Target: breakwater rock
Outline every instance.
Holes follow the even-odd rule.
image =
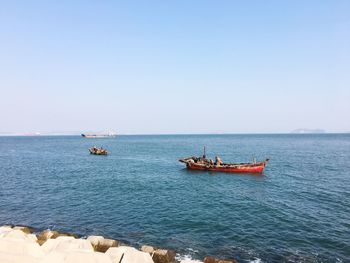
[[[80,238],[73,234],[49,230],[45,230],[36,235],[31,228],[23,226],[0,226],[0,263],[73,263],[77,262],[92,263],[189,263],[203,263],[202,261],[187,260],[177,261],[175,258],[175,251],[157,248],[150,246],[142,246],[140,250],[133,247],[123,245],[119,241],[105,238],[102,236],[90,236],[86,239]],[[220,260],[210,257],[205,257],[204,263],[235,263],[235,261],[226,261]]]

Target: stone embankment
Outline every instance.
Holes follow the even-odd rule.
[[[111,239],[107,239],[101,236],[90,236],[86,239],[79,238],[75,235],[48,230],[43,231],[37,235],[33,234],[33,230],[29,227],[15,226],[17,227],[7,226],[2,226],[0,229],[0,263],[81,263],[175,263],[180,262],[175,259],[175,252],[171,250],[160,249],[149,246],[142,246],[140,250],[132,247],[123,245],[119,241]],[[237,261],[222,260],[210,257],[205,257],[204,263],[234,263]],[[183,260],[179,263],[202,263],[204,262],[190,260]]]

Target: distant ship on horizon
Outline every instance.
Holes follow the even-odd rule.
[[[291,133],[296,134],[313,134],[326,133],[326,131],[322,129],[298,129],[291,131]]]
[[[81,134],[82,137],[87,138],[112,138],[117,136],[118,135],[114,132],[111,132],[107,133],[99,133],[95,134],[91,133],[87,134]]]

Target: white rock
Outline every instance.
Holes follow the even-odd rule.
[[[10,226],[1,226],[0,229],[0,233],[3,233],[1,232],[6,231],[7,232],[12,230],[12,227]]]
[[[89,252],[93,252],[93,248],[90,242],[90,241],[82,239],[76,239],[72,237],[63,236],[55,239],[49,239],[41,246],[43,250],[45,253],[56,252],[61,252],[78,251],[85,252],[83,251]]]
[[[0,229],[4,228],[8,228],[12,229],[13,227],[9,225],[2,225],[4,226],[0,226]]]
[[[27,239],[27,235],[23,232],[20,230],[13,230],[11,231],[10,231],[4,234],[3,237],[6,238],[18,239],[25,240]]]
[[[105,239],[101,240],[98,244],[97,251],[105,253],[109,248],[114,247],[118,247],[119,245],[119,241],[118,241],[111,239]]]
[[[104,253],[111,247],[118,247],[119,243],[120,242],[112,239],[105,239],[104,237],[100,236],[90,236],[86,239],[90,241],[95,251],[101,252]]]
[[[37,239],[35,235],[33,234],[27,234],[23,232],[20,230],[10,230],[12,231],[4,232],[0,235],[0,238],[9,239],[16,239],[25,241],[36,242]]]
[[[144,245],[141,247],[141,251],[146,252],[152,255],[155,250],[156,249],[152,246],[147,245]]]
[[[72,251],[68,252],[52,252],[45,256],[44,259],[39,263],[81,263],[79,262],[86,263],[112,263],[108,256],[102,253],[97,252],[79,251]]]
[[[61,252],[53,251],[44,256],[44,257],[40,263],[60,263],[65,262],[65,258],[66,258],[68,252]],[[78,262],[80,262],[79,260]]]
[[[104,237],[102,236],[90,236],[86,239],[90,241],[93,247],[97,247],[99,243],[100,242],[104,240]]]
[[[123,257],[121,263],[154,263],[150,254],[146,252],[142,252],[137,250],[129,250],[125,252]]]
[[[75,240],[76,239],[72,236],[60,236],[56,238],[56,240],[67,241]]]
[[[14,230],[10,227],[8,226],[1,226],[0,229],[0,238],[7,234],[8,233]]]
[[[3,263],[41,263],[41,259],[34,257],[33,257],[26,255],[22,255],[7,253],[0,253],[0,262]]]
[[[23,226],[16,226],[12,228],[16,230],[21,230],[23,232],[27,234],[31,234],[32,232],[32,231],[29,227]]]
[[[45,230],[38,234],[38,240],[41,240],[43,244],[47,239],[54,238],[58,237],[60,235],[59,232],[47,229],[48,230]]]
[[[65,260],[65,263],[75,263],[79,262],[90,263],[110,263],[112,262],[108,256],[102,253],[98,252],[73,252],[68,254]]]
[[[119,246],[121,247],[112,247],[108,249],[105,253],[107,255],[108,255],[112,262],[113,263],[120,263],[123,256],[127,251],[137,251],[135,248],[131,247],[123,246]]]
[[[109,248],[114,247],[118,247],[119,245],[119,241],[111,239],[106,239],[102,236],[90,236],[86,239],[90,241],[95,251],[105,253]]]
[[[36,235],[34,234],[27,234],[27,239],[29,239],[35,242],[38,240]]]
[[[0,253],[5,253],[17,255],[29,256],[37,258],[40,258],[44,256],[44,253],[41,248],[37,243],[27,240],[15,239],[11,239],[1,238],[0,241]]]

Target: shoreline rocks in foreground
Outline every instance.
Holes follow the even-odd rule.
[[[127,246],[116,240],[104,238],[103,236],[89,236],[86,240],[75,235],[68,233],[61,233],[57,231],[45,230],[36,235],[30,227],[22,226],[0,226],[0,263],[42,263],[46,262],[59,263],[73,263],[77,262],[92,263],[193,263],[203,263],[203,262],[195,260],[185,260],[177,261],[175,258],[176,254],[175,251],[143,245],[140,250],[133,247]],[[205,257],[204,263],[236,263],[236,260],[223,260],[210,257]]]

